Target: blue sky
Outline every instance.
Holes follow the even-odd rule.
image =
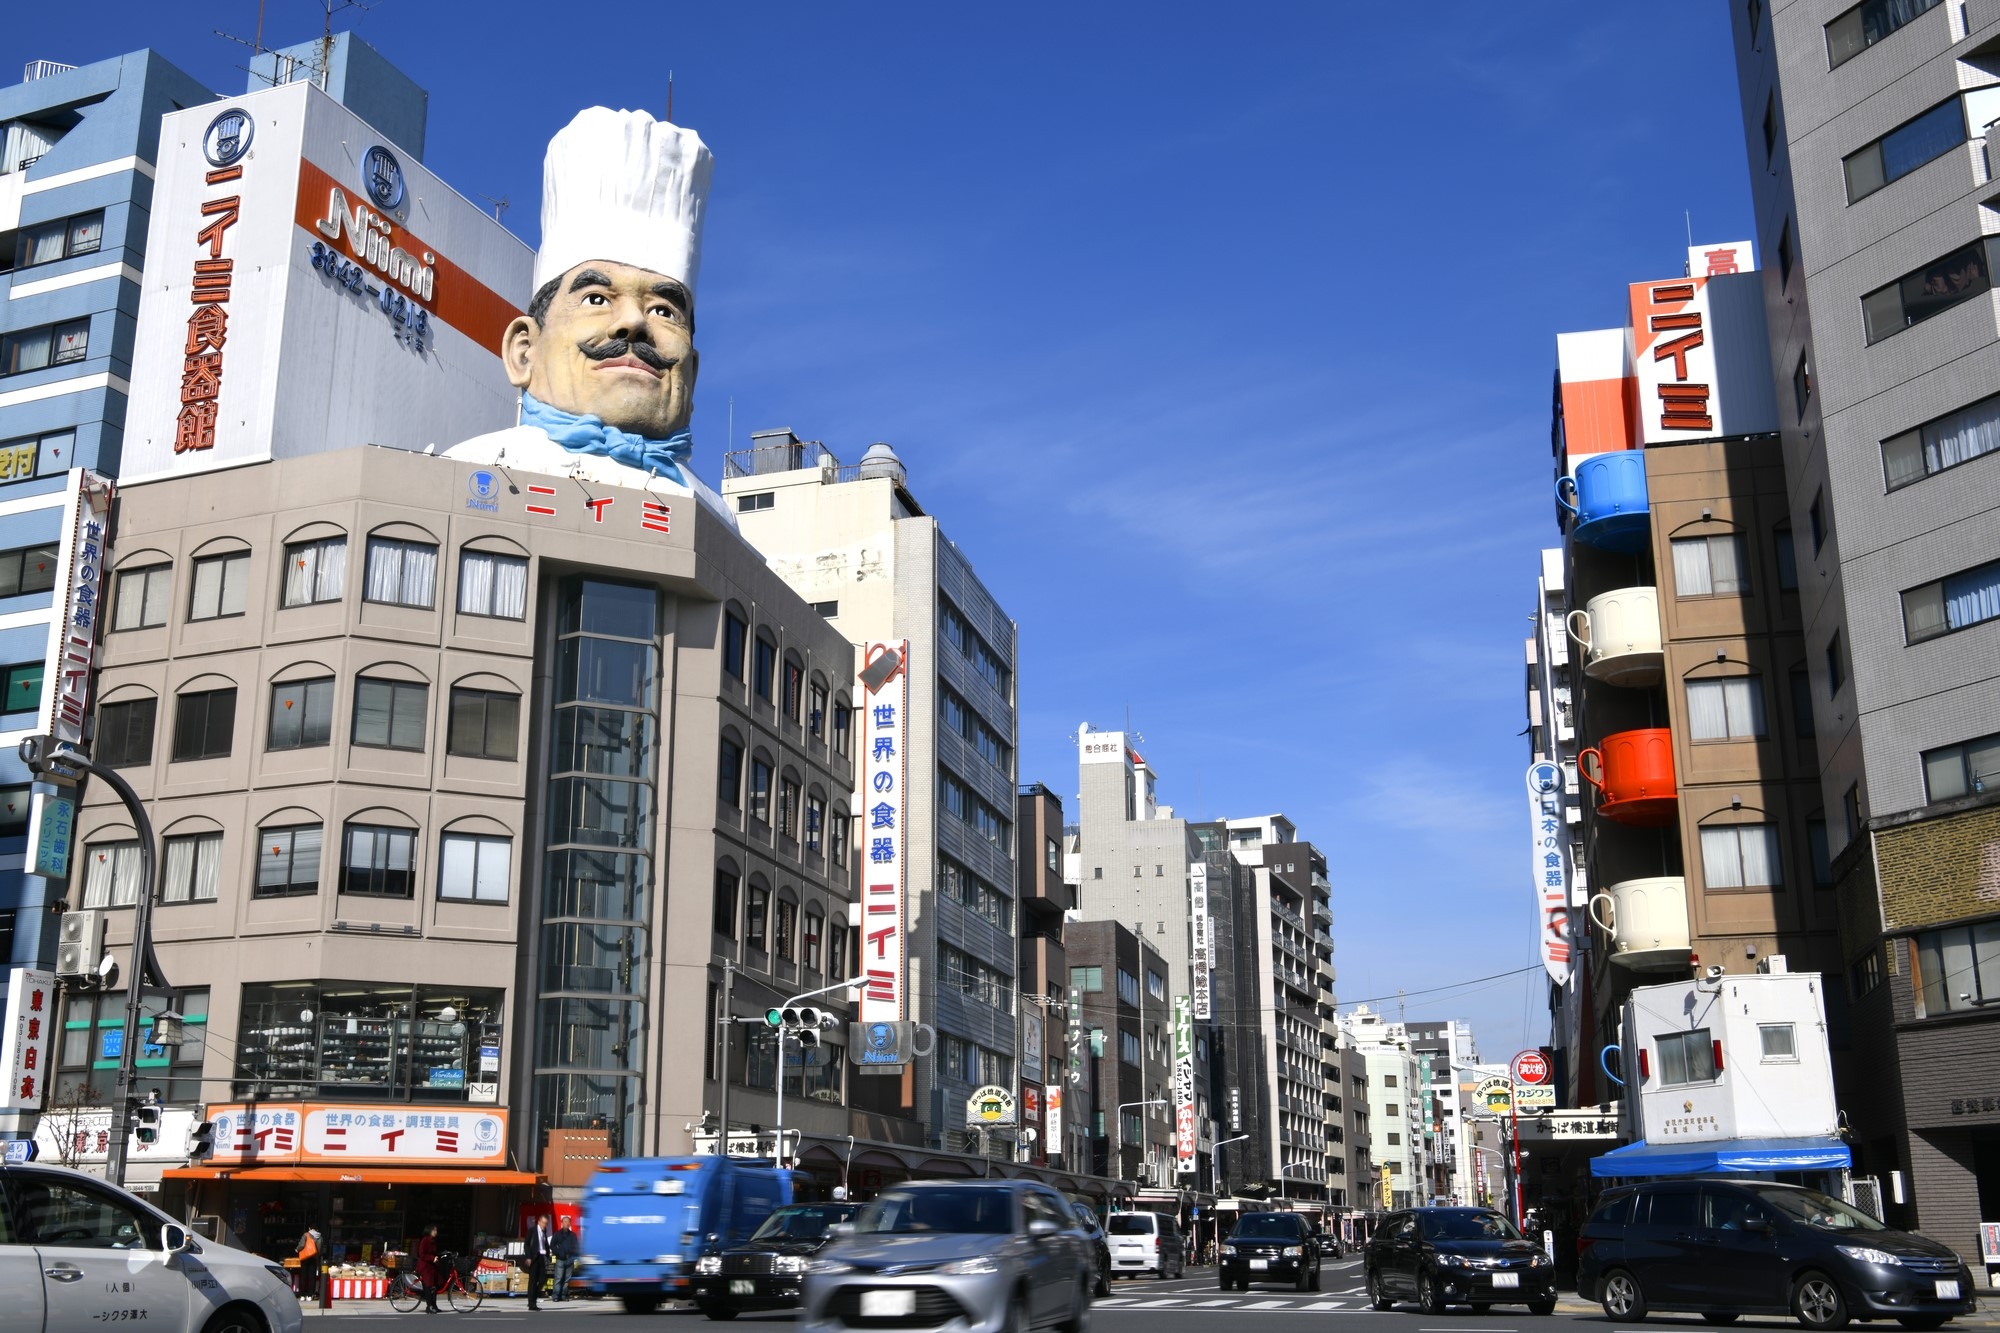
[[[1073,799],[1077,724],[1135,725],[1169,802],[1196,818],[1283,810],[1330,855],[1342,998],[1416,991],[1535,961],[1525,832],[1522,654],[1539,546],[1554,542],[1548,433],[1555,333],[1619,323],[1626,282],[1680,274],[1689,212],[1698,241],[1751,235],[1742,126],[1723,4],[1484,4],[708,5],[548,6],[383,0],[337,16],[431,92],[427,162],[464,194],[511,198],[507,223],[534,241],[543,145],[577,108],[594,103],[662,111],[672,68],[676,119],[699,129],[718,157],[699,299],[698,468],[714,481],[730,434],[787,425],[852,460],[878,438],[903,453],[915,489],[1021,626],[1020,773]],[[240,91],[247,52],[210,32],[255,30],[253,0],[194,5],[20,6],[0,39],[0,70],[37,57],[79,64],[149,45],[222,92]],[[1469,1017],[1488,1059],[1546,1033],[1541,998],[1518,977],[1480,990],[1410,1000],[1408,1017]],[[322,11],[312,0],[266,0],[265,42],[282,46],[318,35]]]

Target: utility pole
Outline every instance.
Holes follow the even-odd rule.
[[[721,1030],[722,1052],[719,1064],[718,1155],[727,1157],[729,1127],[728,1110],[730,1078],[730,1060],[732,1052],[734,1023],[733,1008],[733,984],[735,969],[733,959],[725,957],[723,961],[723,986],[721,1000],[722,1015],[718,1021]]]

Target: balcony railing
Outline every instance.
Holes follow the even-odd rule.
[[[24,83],[73,71],[77,66],[46,60],[34,60],[26,63],[23,78]]]

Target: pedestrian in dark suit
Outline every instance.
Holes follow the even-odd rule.
[[[527,1310],[538,1311],[541,1290],[548,1277],[554,1248],[554,1239],[548,1228],[548,1216],[544,1214],[538,1217],[526,1240],[525,1250],[528,1272]]]

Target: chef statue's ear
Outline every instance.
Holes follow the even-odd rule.
[[[510,322],[503,334],[500,353],[510,384],[517,388],[526,388],[530,382],[534,353],[541,330],[535,320],[521,315]]]

